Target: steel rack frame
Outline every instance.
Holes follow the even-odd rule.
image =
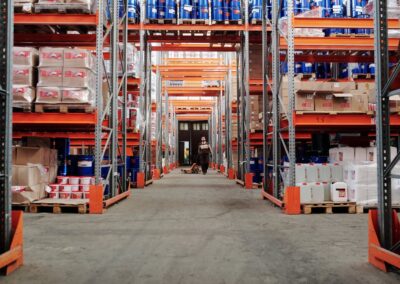
[[[12,59],[14,11],[12,1],[9,0],[0,2],[0,91],[0,254],[9,251],[11,239],[11,189],[12,139]]]

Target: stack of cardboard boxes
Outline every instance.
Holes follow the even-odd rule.
[[[45,189],[46,185],[53,183],[57,175],[57,150],[51,149],[47,147],[13,147],[12,153],[13,157],[12,174],[12,202],[16,204],[29,204],[30,202],[44,198],[46,194]]]
[[[250,96],[250,106],[251,110],[250,117],[250,129],[252,132],[262,130],[263,128],[262,121],[262,117],[260,120],[260,115],[258,114],[262,113],[263,109],[263,100],[262,96],[256,96],[258,95],[254,96]]]
[[[31,104],[35,99],[35,89],[37,77],[36,74],[36,68],[38,61],[38,53],[36,49],[28,47],[14,47],[13,52],[13,86],[12,90],[13,94],[13,106],[15,107],[30,108]]]

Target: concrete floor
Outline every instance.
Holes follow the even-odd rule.
[[[202,283],[400,283],[400,275],[380,272],[367,263],[367,215],[350,215],[346,214],[285,216],[260,198],[259,190],[246,191],[215,172],[206,175],[183,175],[177,170],[145,190],[134,190],[132,197],[115,206],[102,216],[70,214],[25,214],[25,266],[7,278],[0,278],[1,283]]]

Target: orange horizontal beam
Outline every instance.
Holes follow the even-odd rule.
[[[15,139],[19,139],[23,137],[33,137],[54,138],[70,138],[71,140],[76,139],[95,139],[95,134],[92,132],[32,132],[14,131],[13,134],[13,138]],[[139,133],[127,133],[127,139],[130,140],[139,140],[140,136]],[[105,139],[107,136],[107,134],[104,134],[102,138]],[[119,135],[119,139],[122,139],[122,135],[120,133]]]
[[[62,25],[83,26],[96,26],[98,22],[97,14],[14,14],[14,24],[17,25]]]
[[[143,29],[150,31],[245,31],[247,26],[248,31],[261,31],[262,29],[261,25],[226,25],[222,24],[210,25],[201,25],[197,24],[193,25],[189,24],[143,24]],[[128,30],[140,30],[140,24],[128,24]]]
[[[177,118],[180,121],[195,121],[208,120],[209,116],[207,115],[178,115]]]
[[[195,107],[199,106],[201,107],[205,107],[210,106],[210,107],[214,106],[215,102],[208,100],[207,101],[203,100],[170,100],[170,103],[174,106],[178,107],[180,106]]]
[[[97,122],[96,117],[96,113],[13,113],[13,125],[30,124],[28,125],[37,124],[52,124],[57,125],[61,124],[76,125],[81,125],[94,126]]]
[[[165,71],[178,70],[196,70],[205,71],[210,70],[214,72],[218,71],[222,71],[227,72],[230,68],[229,66],[217,65],[211,65],[207,64],[201,65],[196,66],[188,64],[186,65],[174,65],[170,64],[172,65],[163,65],[153,66],[153,70],[157,70],[158,68],[161,72]]]
[[[293,22],[293,28],[363,28],[367,28],[374,29],[374,23],[373,18],[364,19],[362,18],[321,18],[315,19],[317,18],[298,17],[294,17]],[[388,19],[388,29],[400,29],[400,19]]]
[[[73,146],[95,146],[95,142],[94,139],[87,139],[89,140],[82,139],[80,140],[76,139],[78,140],[71,140],[70,145]],[[127,146],[137,146],[139,145],[139,141],[128,140],[127,142]],[[102,142],[102,146],[104,146],[106,145],[106,141],[104,139]],[[121,140],[120,143],[121,144],[122,144]]]
[[[350,50],[370,51],[374,50],[374,38],[366,37],[295,37],[294,44],[297,50]],[[388,41],[388,47],[390,51],[396,51],[398,47],[400,39],[396,38],[390,38]],[[280,45],[281,49],[287,49],[287,43],[285,39],[281,37],[280,41]]]
[[[178,114],[208,114],[212,113],[212,110],[175,110],[175,113]]]

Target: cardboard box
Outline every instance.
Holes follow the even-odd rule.
[[[84,68],[80,68],[72,67],[70,68],[64,68],[63,71],[63,85],[64,87],[75,88],[92,88],[94,85],[94,77],[93,73],[90,69]]]
[[[93,56],[91,52],[88,50],[81,49],[75,48],[74,49],[66,48],[64,51],[64,67],[75,67],[88,68],[92,69],[94,66],[95,61]]]
[[[92,95],[90,89],[86,88],[63,88],[62,93],[62,102],[69,103],[80,103],[85,104],[92,103],[93,101]]]
[[[361,112],[366,113],[368,110],[368,96],[364,94],[354,93],[353,92],[352,103],[352,111],[357,112]]]
[[[32,66],[17,65],[13,65],[13,84],[18,85],[23,85],[32,86],[36,84],[36,78],[35,80],[34,70]]]
[[[333,103],[333,110],[336,111],[343,112],[347,112],[352,111],[352,97],[353,95],[349,93],[334,93],[333,96],[334,96]]]
[[[299,91],[296,93],[295,104],[295,110],[304,111],[313,111],[314,109],[314,92],[311,92]]]
[[[400,96],[398,95],[397,95],[389,98],[389,104],[390,112],[395,113],[400,112]]]
[[[45,166],[50,166],[50,152],[51,152],[49,148],[39,147],[16,147],[16,159],[14,163],[16,165],[27,165],[28,163],[33,164],[39,164]]]
[[[58,87],[38,87],[36,93],[36,102],[41,103],[59,103],[61,102],[62,94],[62,89]]]
[[[356,90],[356,83],[354,82],[331,82],[332,86],[332,91],[335,92],[351,93],[354,90]]]
[[[30,186],[26,186],[24,189],[16,191],[12,190],[12,203],[15,204],[28,204],[36,200],[38,200],[44,198],[46,194],[45,189],[45,184],[38,184],[36,185]]]
[[[42,183],[47,182],[48,178],[46,177],[47,173],[47,171],[43,166],[39,165],[13,165],[12,168],[12,185],[15,186],[19,185],[20,186],[27,186],[36,185]]]
[[[375,91],[375,83],[373,82],[357,82],[356,85],[358,91],[366,92]]]
[[[316,92],[314,100],[315,110],[316,111],[333,111],[333,93],[329,92]]]
[[[46,67],[53,66],[63,66],[64,48],[43,47],[39,49],[39,66],[48,66]]]
[[[321,81],[312,81],[308,80],[310,81],[298,81],[297,85],[296,83],[294,84],[298,86],[298,91],[299,90],[306,91],[331,91],[332,93],[333,87],[331,82]],[[295,87],[296,88],[297,90],[297,87]]]
[[[35,100],[36,94],[36,92],[34,88],[30,86],[26,85],[13,85],[12,89],[13,99],[14,102],[18,102],[31,103]]]
[[[61,67],[39,67],[39,79],[38,86],[55,87],[61,87],[63,83],[63,68]]]
[[[14,47],[13,50],[13,64],[15,65],[36,66],[38,62],[38,53],[37,49],[30,47]]]

